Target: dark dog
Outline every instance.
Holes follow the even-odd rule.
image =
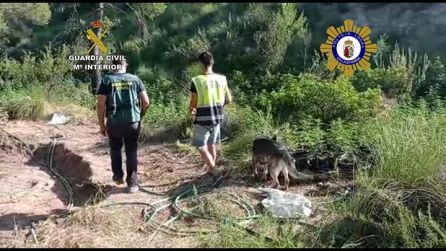
[[[282,158],[288,165],[295,166],[295,162],[289,153],[285,145],[277,141],[276,137],[272,138],[262,137],[263,138],[258,138],[253,141],[252,152],[252,161],[253,173],[257,178],[259,171],[263,170],[264,178],[266,178],[265,170],[264,165],[266,163],[259,163],[259,160],[264,159],[265,155],[267,157],[274,156],[277,158]]]
[[[285,179],[285,189],[287,189],[289,184],[289,175],[296,180],[305,181],[314,179],[313,175],[305,174],[297,171],[295,166],[296,164],[294,158],[292,158],[284,144],[277,141],[275,139],[265,138],[259,138],[253,141],[252,155],[252,159],[254,174],[257,178],[259,172],[262,172],[265,182],[269,173],[274,182],[274,187],[280,186],[278,179],[278,176],[282,173]]]

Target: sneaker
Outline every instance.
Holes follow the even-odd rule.
[[[135,193],[139,191],[139,187],[137,185],[133,185],[128,187],[128,192],[131,193]]]
[[[123,178],[119,178],[113,177],[112,179],[115,183],[115,184],[119,185],[124,184]]]

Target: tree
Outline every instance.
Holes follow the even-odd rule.
[[[143,44],[147,43],[149,39],[149,32],[147,26],[147,22],[151,21],[158,15],[164,12],[166,8],[166,3],[141,3],[133,4],[125,3],[126,7],[127,7],[131,10],[137,21],[138,33],[140,34]],[[93,93],[95,93],[100,84],[101,80],[101,71],[97,68],[92,74],[91,84]],[[96,16],[97,20],[103,21],[105,17],[104,14],[104,3],[97,3],[97,9]],[[118,4],[111,4],[110,2],[109,6],[122,12],[127,13],[120,8]],[[99,55],[99,51],[98,46],[94,46],[93,55]],[[96,36],[100,37],[101,29],[100,27],[96,32]],[[130,14],[126,14],[126,18],[132,18]],[[121,15],[118,19],[119,19],[123,16]],[[100,62],[96,62],[97,65]]]
[[[134,14],[137,18],[138,29],[141,37],[145,45],[149,39],[149,31],[147,27],[147,21],[152,21],[157,16],[161,14],[165,11],[167,7],[167,3],[135,3],[131,5],[127,3],[127,6],[132,10]]]
[[[256,51],[259,55],[260,64],[260,68],[268,71],[276,69],[283,61],[288,47],[296,37],[300,37],[306,33],[307,27],[306,18],[302,15],[304,14],[298,15],[296,5],[291,3],[282,3],[278,4],[275,4],[273,10],[266,5],[251,5],[248,13],[257,30],[254,34],[254,39],[256,43],[257,47]]]
[[[90,73],[92,74],[91,81],[91,91],[92,89],[93,94],[96,94],[101,82],[101,69],[97,68]],[[98,3],[97,6],[96,12],[96,16],[97,20],[102,22],[103,20],[103,13],[104,3]],[[95,44],[93,51],[92,49],[92,54],[96,56],[96,58],[99,54],[99,47]],[[96,31],[96,36],[99,38],[101,35],[102,30],[100,26]],[[101,61],[95,60],[95,64],[98,65]]]
[[[42,26],[48,24],[51,17],[51,11],[48,3],[0,3],[0,47],[8,47],[19,43],[29,37],[32,33],[31,26],[35,25]]]

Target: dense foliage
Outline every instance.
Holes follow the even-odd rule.
[[[191,77],[201,72],[196,60],[197,53],[208,50],[214,54],[216,62],[214,71],[227,75],[235,101],[228,109],[224,129],[230,140],[223,145],[224,156],[231,166],[242,172],[248,170],[250,144],[255,136],[262,134],[276,135],[293,150],[307,151],[314,155],[330,152],[334,156],[348,155],[359,162],[364,171],[358,180],[363,189],[358,196],[336,207],[342,211],[341,220],[321,230],[317,240],[318,246],[402,246],[421,247],[444,246],[446,227],[439,201],[432,215],[427,210],[428,206],[415,206],[397,196],[395,191],[412,191],[405,199],[418,199],[413,190],[433,190],[437,200],[446,193],[431,183],[440,184],[436,176],[444,162],[445,119],[444,102],[446,95],[446,70],[444,64],[445,50],[431,50],[429,46],[432,39],[415,36],[417,42],[411,47],[407,46],[408,41],[395,24],[384,30],[381,23],[358,23],[372,26],[372,40],[378,44],[378,53],[371,59],[372,69],[366,72],[359,71],[351,78],[327,70],[325,57],[317,50],[326,37],[326,27],[342,25],[340,18],[355,11],[362,11],[365,17],[373,13],[384,16],[381,5],[388,7],[390,13],[400,13],[409,10],[401,19],[419,12],[425,17],[430,10],[433,17],[441,18],[437,12],[445,9],[443,4],[435,8],[423,5],[360,4],[232,3],[104,3],[104,21],[111,30],[103,40],[113,54],[125,54],[130,62],[129,71],[138,75],[146,85],[152,104],[144,121],[142,140],[164,141],[190,138],[191,126],[187,110]],[[5,111],[11,119],[38,119],[44,116],[47,103],[78,105],[93,111],[95,97],[88,92],[90,73],[83,71],[73,71],[68,55],[86,55],[89,45],[84,32],[96,18],[97,3],[16,3],[0,5],[0,111]],[[273,243],[279,247],[302,246],[307,241],[293,235],[282,238],[285,243]],[[244,238],[236,238],[228,244],[230,229],[217,238],[218,245],[238,246]],[[365,242],[359,241],[369,235],[368,228],[380,231],[381,237],[372,237]],[[266,244],[254,238],[255,243],[251,246]],[[403,238],[397,238],[401,228],[404,232]],[[392,188],[388,187],[389,182],[398,183]],[[394,205],[389,209],[383,210],[388,203]],[[397,24],[399,16],[393,16],[393,21]],[[327,10],[340,15],[327,15]]]

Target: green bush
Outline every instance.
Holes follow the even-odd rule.
[[[342,76],[331,82],[320,78],[311,74],[304,74],[297,77],[289,75],[283,77],[283,87],[278,91],[273,91],[271,95],[265,94],[260,97],[260,103],[271,105],[273,114],[283,121],[290,121],[298,123],[305,119],[320,119],[324,124],[339,118],[348,121],[353,121],[376,114],[380,106],[380,91],[377,89],[371,89],[364,92],[357,92],[347,78]]]
[[[441,61],[440,57],[436,57],[430,64],[430,65],[426,72],[426,79],[417,86],[416,93],[417,97],[431,96],[434,93],[441,97],[446,97],[446,69]]]
[[[263,134],[271,132],[272,128],[272,118],[270,114],[261,112],[262,111],[256,111],[247,106],[240,106],[235,104],[231,104],[225,108],[226,110],[226,116],[228,120],[227,125],[228,129],[234,137],[249,131],[255,132],[259,134]]]
[[[34,74],[35,72],[35,57],[34,57],[28,53],[23,56],[22,62],[11,58],[6,57],[0,60],[0,90],[4,90],[9,88],[20,89],[18,88],[28,87],[31,85],[38,83],[38,81]]]
[[[185,100],[189,98],[190,81],[176,81],[165,71],[161,68],[157,67],[148,67],[141,65],[137,68],[136,74],[144,83],[146,87],[148,95],[151,101],[151,102],[168,106],[180,106],[184,104]]]
[[[319,153],[327,149],[327,144],[326,137],[327,133],[322,127],[321,120],[303,120],[297,131],[296,135],[298,139],[299,145],[298,143],[300,149],[309,151],[315,153]]]
[[[51,46],[47,47],[46,48],[45,52],[42,52],[42,56],[40,60],[35,63],[34,69],[34,73],[38,79],[38,83],[43,84],[45,89],[46,97],[50,97],[55,87],[63,84],[64,80],[71,78],[71,63],[68,59],[70,52],[68,47],[64,46],[57,50],[53,50]]]
[[[40,85],[45,88],[45,96],[48,98],[56,86],[62,84],[66,80],[71,78],[71,64],[68,59],[69,51],[68,47],[64,46],[57,50],[53,50],[52,47],[48,46],[39,58],[26,52],[21,61],[10,58],[5,58],[0,61],[0,91],[10,88],[14,89],[27,88]]]
[[[277,128],[277,132],[278,138],[286,143],[292,150],[302,150],[308,152],[312,155],[317,156],[317,155],[325,152],[329,152],[334,155],[340,155],[346,153],[354,154],[358,146],[358,125],[355,123],[348,123],[340,119],[332,121],[328,127],[323,125],[321,121],[317,119],[308,119],[302,121],[300,125],[296,125],[284,124]]]
[[[68,104],[72,104],[84,107],[90,110],[96,109],[96,96],[92,95],[89,89],[89,83],[76,84],[70,81],[64,80],[61,84],[54,87],[51,97],[47,100],[52,103]]]
[[[336,153],[353,153],[358,146],[358,123],[347,123],[339,119],[337,120],[333,120],[330,127],[327,131],[326,137],[327,139],[327,143],[332,151]]]
[[[404,47],[400,49],[396,43],[393,51],[389,56],[389,63],[386,65],[380,62],[380,67],[367,71],[368,72],[360,71],[356,72],[351,81],[353,85],[357,90],[362,92],[372,88],[380,88],[387,97],[392,98],[400,98],[405,99],[414,95],[419,85],[425,81],[426,73],[429,67],[429,62],[426,55],[420,60],[418,60],[418,55],[409,49],[405,52]]]
[[[188,113],[188,104],[185,98],[178,104],[172,102],[169,104],[161,104],[152,102],[146,114],[143,118],[143,123],[140,139],[145,142],[174,142],[179,139],[185,138],[189,138],[192,136],[191,131],[191,124],[190,117]]]
[[[367,90],[371,88],[380,88],[387,97],[391,98],[395,98],[402,95],[410,95],[411,89],[409,82],[408,75],[404,68],[393,68],[389,69],[377,68],[378,69],[369,70],[368,72],[360,71],[355,74],[352,78],[352,82],[354,86],[358,91],[362,92]]]
[[[187,103],[183,102],[182,106],[177,106],[176,104],[172,103],[168,105],[158,104],[154,102],[149,106],[149,108],[144,118],[144,120],[152,126],[157,127],[162,127],[174,124],[181,118],[182,119],[186,117],[188,109]]]
[[[238,104],[243,105],[247,105],[251,104],[251,100],[250,97],[252,96],[253,92],[253,87],[251,86],[251,82],[249,78],[240,71],[235,71],[228,75],[228,86],[230,87],[234,101]]]
[[[44,94],[43,89],[34,88],[30,88],[25,91],[23,90],[15,91],[17,90],[11,91],[12,90],[2,92],[0,95],[1,99],[0,104],[0,110],[5,111],[9,119],[25,119],[36,120],[44,117]]]

